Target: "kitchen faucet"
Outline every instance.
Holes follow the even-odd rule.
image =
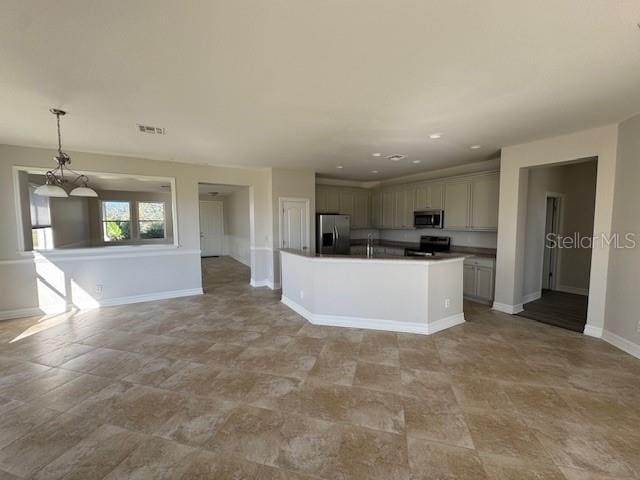
[[[366,257],[368,258],[372,258],[373,256],[373,240],[372,233],[367,234],[366,253]]]

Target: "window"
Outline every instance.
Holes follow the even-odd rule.
[[[102,208],[103,237],[105,242],[123,241],[131,239],[130,202],[126,201],[102,201]]]
[[[161,239],[165,238],[165,206],[164,202],[138,202],[138,226],[140,239]]]
[[[51,225],[50,198],[34,194],[34,191],[37,186],[29,186],[29,193],[30,208],[32,231],[32,239],[33,249],[41,250],[54,248],[53,239],[53,231]]]

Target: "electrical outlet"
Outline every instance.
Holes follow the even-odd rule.
[[[94,290],[95,294],[102,294],[103,290],[103,285],[101,284],[96,284]]]
[[[299,295],[302,300],[304,297],[304,291],[302,290],[301,289]]]
[[[446,309],[450,308],[451,304],[451,299],[447,298],[446,298],[444,302],[445,309]]]

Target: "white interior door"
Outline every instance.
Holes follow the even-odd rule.
[[[200,201],[200,236],[201,256],[217,256],[223,254],[224,231],[223,212],[223,207],[222,202],[212,201]]]
[[[295,200],[281,199],[281,248],[300,250],[307,250],[309,245],[309,221],[308,217],[309,207],[309,203],[307,199]]]

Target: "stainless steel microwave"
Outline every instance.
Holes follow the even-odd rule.
[[[414,228],[427,228],[442,229],[444,226],[444,210],[428,210],[424,211],[414,211]]]

